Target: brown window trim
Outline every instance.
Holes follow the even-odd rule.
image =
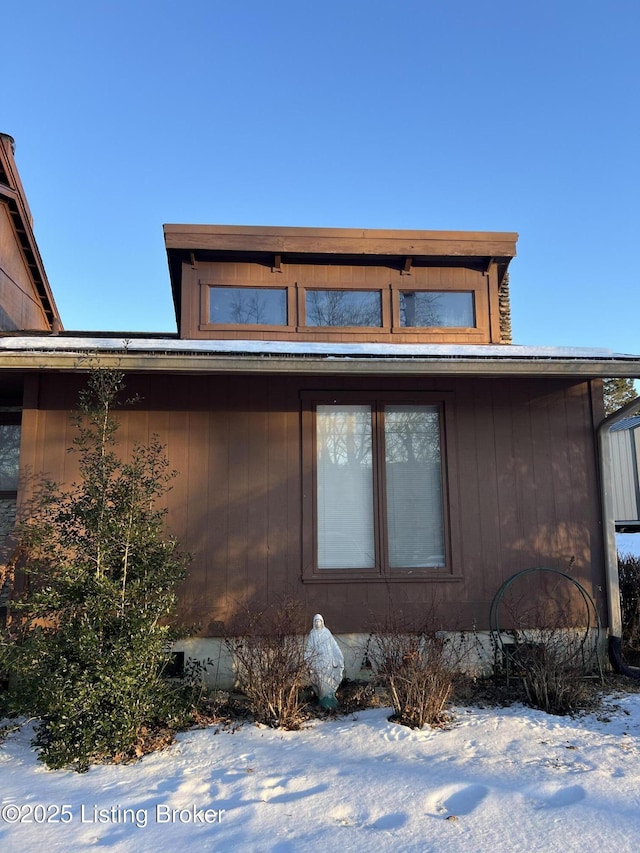
[[[203,331],[232,331],[237,332],[241,330],[252,331],[266,331],[287,332],[295,329],[296,305],[295,289],[292,285],[282,284],[278,285],[274,284],[265,285],[249,282],[208,282],[200,281],[200,318],[199,329]],[[215,323],[209,322],[210,312],[210,303],[209,299],[211,289],[216,287],[233,288],[241,288],[286,291],[287,324],[270,325],[266,324],[222,323]]]
[[[456,525],[458,500],[454,425],[455,403],[453,392],[441,392],[345,391],[301,391],[302,415],[302,582],[307,583],[345,583],[357,581],[391,583],[450,581],[463,580],[456,554],[456,545],[452,532]],[[378,483],[383,471],[382,450],[379,433],[374,432],[374,522],[376,541],[376,567],[369,569],[334,569],[317,567],[317,529],[316,432],[315,413],[317,405],[330,404],[370,404],[380,410],[383,405],[391,403],[425,405],[438,405],[440,412],[441,465],[442,475],[443,528],[445,551],[445,565],[441,567],[407,569],[389,568],[385,554],[380,560],[380,553],[386,535],[382,533],[385,523],[384,494]]]
[[[307,333],[326,333],[365,334],[384,333],[389,331],[391,327],[391,318],[389,301],[386,288],[376,287],[364,282],[359,283],[351,283],[347,285],[328,283],[309,285],[299,285],[299,298],[298,302],[299,314],[299,331]],[[369,326],[306,325],[306,306],[307,294],[314,291],[365,292],[378,293],[380,298],[381,320],[381,325]]]
[[[466,283],[452,283],[446,286],[440,286],[414,285],[410,282],[400,282],[391,284],[392,318],[391,332],[396,334],[435,335],[450,336],[458,334],[471,335],[484,339],[489,333],[486,322],[488,315],[488,302],[486,289],[480,281],[474,285]],[[401,326],[400,321],[400,292],[413,292],[419,293],[431,292],[444,293],[472,293],[475,325],[470,327],[444,326]]]
[[[346,284],[330,282],[307,284],[299,282],[284,282],[278,285],[246,281],[241,282],[222,280],[216,281],[200,281],[200,315],[199,330],[206,332],[245,332],[249,334],[259,332],[286,333],[286,339],[291,339],[290,335],[321,335],[327,340],[343,340],[347,337],[370,337],[374,341],[399,335],[426,340],[451,342],[457,338],[467,342],[470,338],[477,338],[478,343],[485,343],[490,340],[488,294],[482,284],[457,283],[435,286],[415,284],[409,280],[389,283],[386,287],[376,287],[365,281]],[[209,323],[210,310],[209,299],[210,289],[215,287],[231,287],[286,291],[287,324],[271,325],[267,324]],[[372,291],[380,293],[381,305],[381,326],[327,326],[306,324],[306,293],[316,290]],[[431,327],[400,326],[399,295],[401,291],[430,292],[469,292],[473,294],[476,325],[472,327],[435,326]]]
[[[485,330],[474,327],[403,327],[397,326],[390,329],[391,335],[401,335],[409,337],[421,337],[424,343],[439,343],[437,342],[449,343],[453,342],[457,337],[466,342],[469,337],[477,338],[479,343],[487,343],[487,335]]]

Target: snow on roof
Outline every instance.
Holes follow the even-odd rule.
[[[443,374],[502,376],[530,376],[599,378],[621,376],[640,378],[640,356],[619,354],[607,349],[564,347],[533,347],[514,345],[399,344],[383,343],[235,340],[204,339],[188,340],[169,335],[127,335],[94,333],[83,335],[8,335],[0,338],[0,367],[13,370],[87,370],[94,355],[102,362],[126,371],[247,373],[256,371],[269,373],[368,374],[412,375]]]
[[[640,355],[619,354],[604,348],[562,347],[540,347],[512,345],[402,344],[372,343],[346,343],[294,341],[222,340],[188,340],[169,337],[110,337],[86,335],[70,336],[43,335],[39,336],[8,336],[0,338],[0,351],[79,352],[99,351],[112,352],[122,351],[147,353],[160,352],[223,354],[285,355],[364,358],[398,358],[543,359],[640,360]]]

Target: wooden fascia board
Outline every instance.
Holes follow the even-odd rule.
[[[180,374],[252,374],[382,376],[448,376],[522,378],[551,377],[581,380],[614,377],[640,378],[640,360],[627,361],[554,359],[448,358],[358,358],[288,357],[245,355],[221,356],[217,354],[170,354],[159,352],[137,353],[117,351],[100,352],[97,357],[100,366],[115,368],[128,372]],[[24,372],[62,372],[83,373],[88,371],[86,352],[9,352],[0,352],[0,370]]]
[[[267,228],[184,225],[164,225],[165,244],[168,251],[177,250],[217,252],[256,252],[278,254],[343,255],[348,256],[454,257],[481,257],[510,259],[516,255],[517,233],[478,232],[396,231],[341,229]]]

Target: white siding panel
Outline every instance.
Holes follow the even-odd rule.
[[[637,484],[638,480],[637,461],[640,456],[640,430],[631,430],[621,429],[611,433],[611,439],[613,474],[613,486],[614,512],[616,521],[638,520],[638,505]]]

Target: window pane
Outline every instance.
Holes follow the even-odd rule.
[[[385,462],[388,546],[390,568],[436,567],[445,565],[444,552],[439,415],[437,406],[398,406],[385,406]]]
[[[18,481],[19,449],[20,443],[20,424],[0,424],[0,490],[5,491],[17,491]]]
[[[287,298],[285,289],[272,289],[241,287],[211,287],[209,291],[210,309],[210,323],[276,325],[287,325]]]
[[[307,289],[306,294],[306,324],[310,326],[361,326],[370,327],[382,325],[381,298],[379,291],[316,290]]]
[[[373,506],[372,435],[370,406],[319,405],[316,411],[317,437],[317,505],[318,567],[326,569],[337,568],[373,568],[375,563]]]
[[[400,325],[406,327],[475,327],[473,294],[469,292],[404,291],[400,293]]]

